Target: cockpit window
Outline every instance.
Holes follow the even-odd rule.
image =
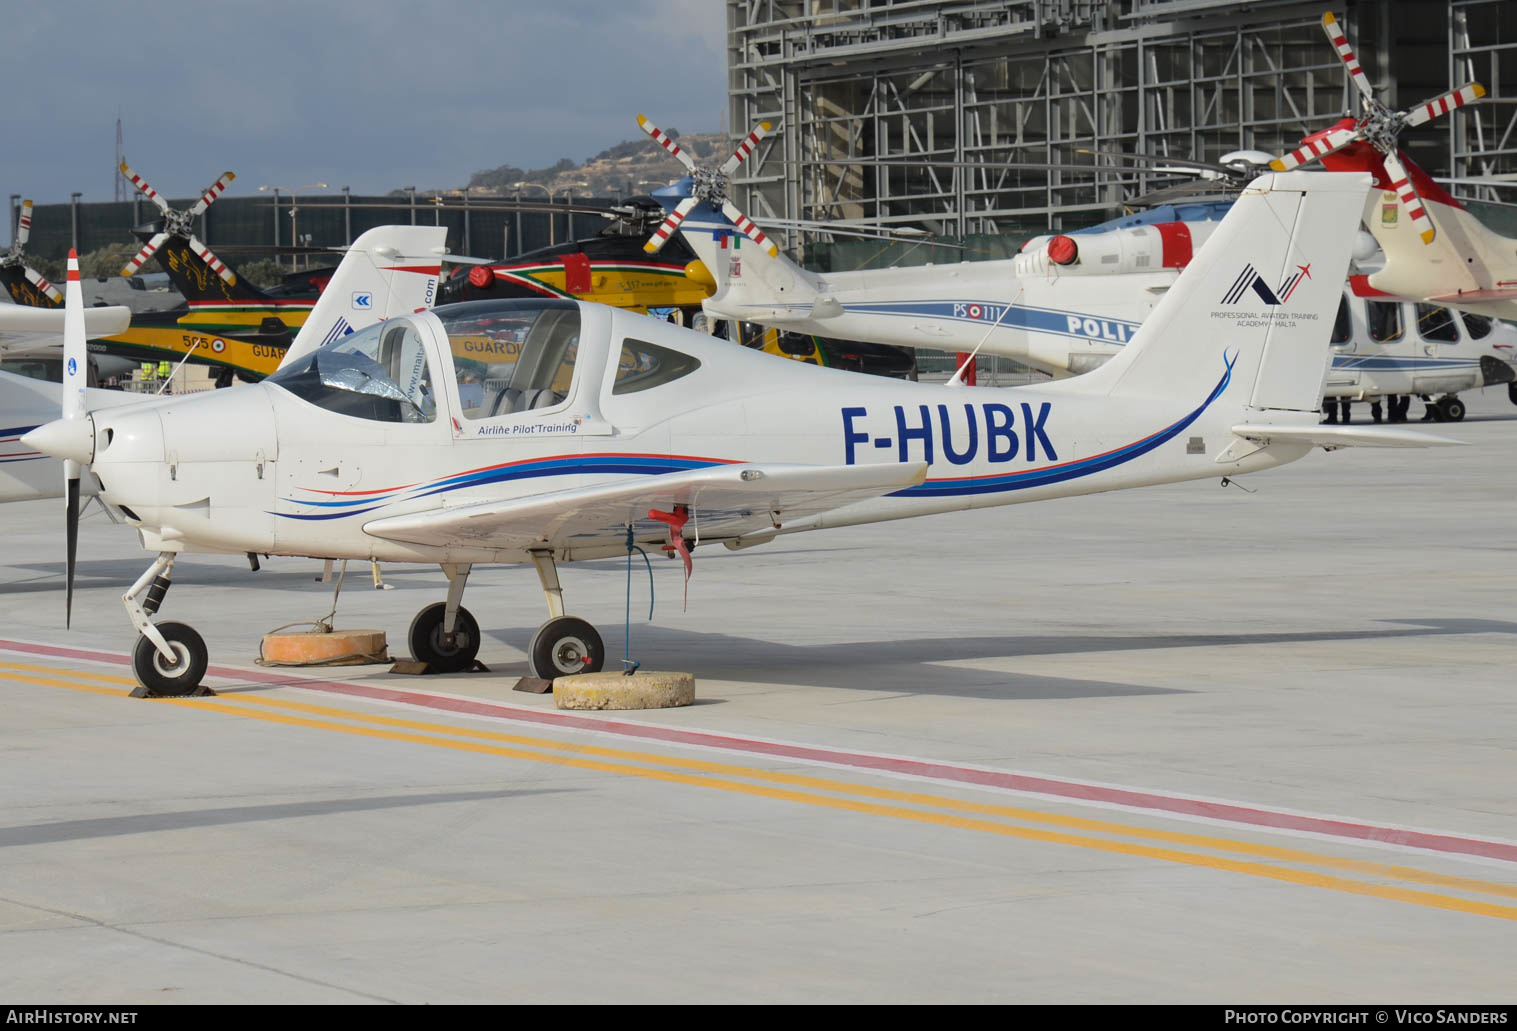
[[[1348,343],[1352,338],[1352,324],[1351,313],[1348,299],[1345,295],[1340,297],[1340,303],[1330,342],[1335,345]]]
[[[613,395],[629,394],[653,388],[680,378],[698,369],[701,363],[697,358],[668,348],[627,337],[621,350],[612,391]]]
[[[457,378],[463,417],[476,420],[554,407],[567,400],[572,383],[580,332],[580,314],[577,306],[510,307],[482,302],[478,305],[459,305],[436,309],[448,338]]]
[[[1461,316],[1471,339],[1484,339],[1491,331],[1493,323],[1490,318],[1469,312],[1460,312]]]
[[[1459,342],[1459,330],[1450,309],[1438,305],[1419,303],[1416,307],[1418,331],[1424,340],[1443,342]]]
[[[436,393],[424,348],[414,325],[405,319],[393,319],[372,326],[324,346],[267,378],[306,401],[336,413],[380,422],[430,423],[436,418]]]
[[[1388,302],[1368,301],[1366,305],[1368,326],[1371,339],[1378,342],[1386,342],[1400,338],[1402,334],[1401,317],[1401,305],[1396,302]]]

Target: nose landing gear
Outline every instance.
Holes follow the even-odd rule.
[[[200,688],[208,666],[208,651],[202,637],[191,626],[176,622],[152,623],[151,618],[158,610],[171,584],[171,572],[177,554],[164,551],[121,598],[129,617],[141,635],[133,650],[132,669],[138,681],[149,695],[180,697],[207,692]],[[145,591],[147,596],[139,603],[138,598]]]

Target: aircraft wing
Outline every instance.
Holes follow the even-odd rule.
[[[14,304],[0,304],[0,352],[13,353],[36,351],[52,348],[61,349],[64,309],[46,309]],[[85,308],[86,337],[92,338],[119,334],[129,326],[132,311],[125,305]]]
[[[622,481],[495,502],[484,502],[374,520],[364,525],[365,532],[381,538],[431,546],[481,546],[493,548],[594,546],[623,541],[630,524],[639,542],[666,540],[667,525],[649,518],[650,509],[672,512],[677,504],[690,508],[687,535],[708,539],[729,538],[882,495],[923,482],[928,466],[920,462],[864,466],[820,466],[777,464],[734,464]]]

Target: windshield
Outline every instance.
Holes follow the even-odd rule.
[[[266,381],[280,386],[306,401],[335,413],[382,422],[429,423],[436,418],[436,401],[430,366],[415,326],[406,319],[393,319],[369,327],[324,346],[268,377]]]

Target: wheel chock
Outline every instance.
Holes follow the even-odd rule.
[[[553,691],[554,681],[546,679],[528,676],[524,676],[518,680],[512,689],[513,691],[536,694],[544,694]]]
[[[561,709],[646,709],[689,705],[694,703],[694,677],[691,673],[639,671],[629,676],[619,671],[569,675],[554,679],[553,686],[556,706]]]
[[[156,692],[142,685],[138,685],[128,696],[132,698],[148,699],[198,697],[214,697],[218,693],[201,683],[194,689],[184,694],[178,695],[167,695]]]
[[[433,675],[442,672],[431,668],[427,662],[411,659],[395,661],[388,672],[392,674],[405,675]],[[460,672],[473,673],[477,672],[490,673],[489,668],[476,658],[468,669]]]

